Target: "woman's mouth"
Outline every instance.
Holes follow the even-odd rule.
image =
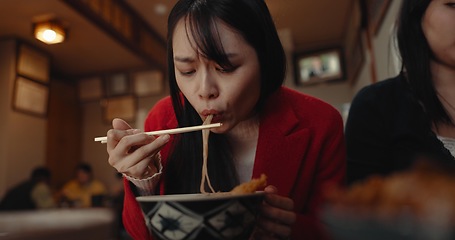
[[[220,113],[216,110],[212,109],[206,109],[202,111],[201,114],[202,116],[207,117],[209,115],[216,115]]]
[[[222,115],[220,114],[216,114],[218,115],[213,115],[212,123],[218,123],[222,122]]]
[[[201,114],[203,118],[204,121],[209,115],[213,115],[212,123],[216,123],[221,122],[222,117],[222,113],[219,112],[215,110],[211,109],[212,110],[205,110],[201,112]]]

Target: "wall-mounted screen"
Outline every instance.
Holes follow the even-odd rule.
[[[342,80],[344,79],[343,59],[342,58],[341,49],[337,48],[330,49],[316,51],[296,54],[294,60],[295,73],[295,77],[296,85],[310,85],[329,81]]]

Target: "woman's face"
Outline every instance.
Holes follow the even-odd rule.
[[[422,29],[434,56],[436,62],[448,66],[453,69],[455,69],[455,0],[432,0],[430,3],[422,19]]]
[[[243,38],[243,37],[221,22],[217,22],[217,25],[222,45],[233,67],[228,69],[224,69],[215,62],[205,58],[194,48],[195,44],[191,34],[187,38],[187,33],[183,19],[177,25],[174,31],[173,40],[173,53],[175,69],[175,76],[179,88],[199,114],[203,121],[210,114],[214,115],[212,122],[222,122],[224,126],[211,130],[216,133],[223,133],[228,131],[233,128],[236,124],[253,116],[255,106],[258,101],[260,94],[260,67],[256,52]]]

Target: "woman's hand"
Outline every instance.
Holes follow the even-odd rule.
[[[275,186],[270,185],[265,188],[266,195],[265,198],[258,221],[258,226],[252,238],[253,240],[260,239],[289,239],[291,232],[291,228],[293,224],[296,220],[296,214],[293,210],[294,206],[293,200],[289,198],[277,195],[277,190]]]
[[[119,172],[135,178],[140,179],[150,176],[159,171],[158,166],[159,166],[157,154],[160,150],[169,140],[169,135],[163,135],[157,138],[145,134],[141,131],[137,129],[132,129],[123,119],[114,119],[112,123],[114,129],[110,129],[107,133],[107,151],[109,155],[109,164],[115,168]]]

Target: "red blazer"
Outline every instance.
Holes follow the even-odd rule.
[[[260,124],[258,141],[253,172],[253,178],[259,177],[261,173],[266,173],[268,184],[276,186],[279,195],[288,196],[294,200],[295,210],[298,216],[293,228],[291,239],[327,239],[321,224],[318,220],[318,211],[323,201],[323,188],[329,184],[344,184],[346,159],[342,120],[338,111],[329,105],[313,97],[283,87],[269,97],[260,119]],[[127,180],[125,180],[125,197],[123,215],[123,220],[125,228],[134,239],[151,239],[143,219],[143,215]],[[145,123],[145,130],[149,131],[176,127],[177,125],[170,98],[168,97],[158,102],[150,112]],[[169,150],[170,143],[160,151],[164,166]]]

